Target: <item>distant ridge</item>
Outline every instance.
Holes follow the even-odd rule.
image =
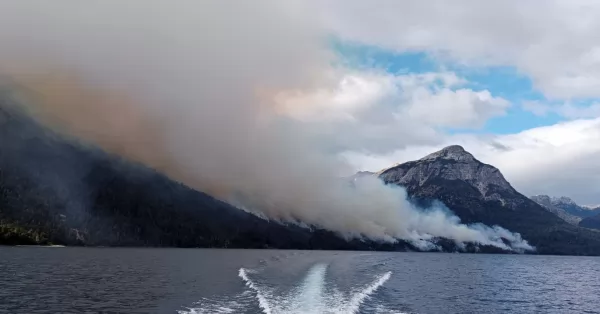
[[[593,209],[583,206],[579,205],[574,201],[570,198],[565,196],[556,197],[552,197],[547,195],[538,195],[530,197],[531,199],[541,204],[546,206],[558,208],[564,211],[568,214],[581,218],[590,217],[600,213],[600,210]]]
[[[546,195],[536,195],[529,197],[534,201],[550,212],[556,215],[560,218],[573,225],[577,226],[582,219],[582,217],[574,215],[568,212],[558,204],[554,202],[552,198]]]
[[[600,214],[597,214],[597,215],[589,217],[582,219],[580,223],[579,222],[579,226],[587,228],[600,230]]]

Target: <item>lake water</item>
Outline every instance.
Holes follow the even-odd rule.
[[[600,313],[600,258],[510,255],[477,255],[457,254],[247,250],[90,248],[66,248],[0,247],[0,313],[286,313],[546,313]]]

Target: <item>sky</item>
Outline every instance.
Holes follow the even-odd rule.
[[[350,135],[342,136],[342,143],[348,143],[341,154],[359,170],[378,170],[396,163],[416,159],[447,145],[460,144],[480,160],[498,167],[512,185],[526,195],[542,194],[569,196],[581,204],[599,204],[600,199],[600,44],[596,35],[600,30],[600,3],[593,1],[546,1],[542,7],[538,1],[383,1],[376,3],[357,1],[324,1],[321,13],[329,32],[329,44],[349,72],[341,76],[339,85],[328,91],[336,106],[323,106],[333,109],[318,114],[347,121]]]
[[[41,2],[27,0],[8,2],[0,14],[0,67],[31,66],[34,60],[63,65],[100,85],[119,88],[126,85],[155,102],[172,103],[171,107],[152,108],[153,112],[176,112],[173,125],[195,131],[198,124],[189,110],[197,99],[239,104],[254,96],[279,116],[282,127],[268,130],[272,133],[293,131],[294,137],[346,164],[345,174],[360,170],[378,170],[402,162],[417,159],[449,145],[461,145],[479,160],[496,166],[516,189],[526,195],[545,194],[570,197],[581,204],[600,204],[600,41],[600,2],[589,0],[547,0],[543,6],[536,0],[479,1],[475,0],[382,0],[377,2],[353,0],[264,1],[241,4],[235,1],[180,1],[176,6],[166,1],[104,1],[83,4],[72,0]],[[257,114],[256,108],[228,105],[201,112],[205,123],[219,131],[224,123],[253,124],[242,117]],[[228,137],[232,150],[247,143],[233,135]],[[185,149],[199,138],[197,134],[178,142]],[[198,154],[185,154],[191,164]],[[214,156],[217,163],[223,161],[221,156]],[[128,128],[120,119],[119,127]],[[239,160],[241,168],[248,161]]]

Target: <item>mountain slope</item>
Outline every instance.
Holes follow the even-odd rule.
[[[600,206],[583,206],[586,208],[592,211],[596,214],[600,214]]]
[[[381,171],[377,174],[385,183],[403,186],[414,201],[422,205],[427,205],[436,199],[441,201],[466,223],[483,223],[487,225],[499,225],[512,231],[521,233],[526,240],[536,247],[539,253],[548,254],[586,254],[600,255],[600,233],[570,225],[525,196],[516,191],[505,179],[497,168],[480,162],[459,146],[450,146],[418,160],[407,162]]]
[[[577,226],[593,229],[600,229],[600,208],[589,208],[584,206],[580,206],[571,199],[567,197],[551,197],[547,195],[537,195],[530,198],[535,201],[549,211],[555,214],[567,222]]]
[[[579,224],[580,227],[584,227],[587,228],[600,230],[600,214],[597,214],[597,215],[589,217],[587,217],[581,220],[581,222]]]
[[[551,197],[547,195],[539,195],[531,198],[535,201],[539,203],[541,201],[544,205],[551,206],[556,208],[561,209],[568,214],[578,217],[584,218],[593,216],[600,213],[600,211],[596,211],[596,209],[590,209],[586,207],[578,205],[575,201],[568,197],[563,196],[559,197]]]
[[[573,225],[577,226],[582,219],[580,216],[573,215],[566,210],[562,208],[554,200],[554,199],[546,195],[536,195],[529,197],[534,201],[550,212],[556,215],[560,218]]]
[[[45,244],[131,246],[222,247],[253,248],[334,249],[370,249],[403,250],[412,247],[403,242],[393,245],[354,240],[347,241],[328,231],[308,229],[267,221],[171,180],[151,169],[127,161],[94,148],[64,138],[43,127],[25,114],[5,96],[0,101],[0,244]]]

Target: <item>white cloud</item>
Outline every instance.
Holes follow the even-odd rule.
[[[568,103],[558,108],[558,113],[567,118],[575,119],[586,118],[593,118],[600,117],[600,103],[594,103],[590,105],[584,106],[578,106]]]
[[[499,97],[493,97],[488,90],[476,92],[470,89],[459,89],[455,91],[448,89],[443,89],[433,93],[423,88],[413,93],[412,100],[407,109],[404,113],[411,117],[432,125],[444,127],[481,127],[489,118],[505,114],[505,110],[510,106],[509,102]]]
[[[467,88],[454,89],[468,82],[464,79],[451,72],[442,72],[439,73],[409,74],[395,77],[399,83],[402,104],[395,115],[414,120],[433,127],[480,128],[490,118],[505,114],[506,109],[510,106],[509,102],[499,97],[493,97],[488,90],[475,91]]]
[[[417,74],[394,75],[389,73],[349,71],[339,73],[338,83],[333,88],[299,92],[283,92],[278,95],[280,112],[309,124],[315,136],[338,149],[352,149],[369,151],[384,152],[408,145],[422,143],[437,143],[442,135],[439,131],[441,127],[467,128],[478,129],[490,118],[504,114],[510,103],[502,98],[492,96],[488,90],[477,91],[466,88],[455,89],[467,82],[453,72],[436,72]]]
[[[552,111],[552,110],[551,106],[540,101],[535,100],[537,101],[524,101],[522,104],[523,109],[532,113],[538,116],[544,116],[549,113],[548,112]]]
[[[581,105],[577,105],[569,102],[558,104],[549,104],[538,101],[525,101],[522,105],[524,109],[533,113],[539,116],[544,116],[550,113],[554,113],[568,119],[584,119],[600,117],[600,103],[596,102],[591,104]]]
[[[600,31],[600,3],[596,1],[580,0],[564,0],[546,1],[542,7],[537,1],[508,0],[504,1],[474,1],[466,0],[452,1],[434,0],[412,1],[381,1],[374,5],[370,2],[331,0],[324,2],[326,9],[321,11],[321,18],[331,30],[342,38],[400,51],[423,51],[470,65],[501,65],[514,66],[531,77],[536,85],[550,98],[600,97],[600,45],[597,40],[597,35]]]
[[[401,86],[406,89],[413,89],[418,88],[423,86],[442,87],[448,88],[456,87],[464,84],[468,82],[463,78],[456,75],[458,74],[451,72],[426,72],[424,73],[410,73],[402,75],[396,76],[396,78]]]
[[[356,121],[355,115],[376,105],[388,97],[393,97],[398,91],[393,79],[386,75],[381,75],[366,73],[340,73],[336,84],[330,88],[321,88],[311,91],[282,91],[275,96],[279,111],[299,120],[308,121],[315,120],[334,121],[339,120]]]

